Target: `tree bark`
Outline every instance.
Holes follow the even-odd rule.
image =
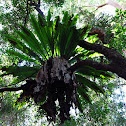
[[[88,50],[95,50],[93,51],[103,54],[109,61],[110,59],[110,63],[108,64],[100,63],[90,60],[81,60],[79,61],[69,68],[71,71],[72,69],[72,73],[74,71],[81,66],[88,65],[86,66],[90,66],[98,70],[110,71],[111,72],[115,73],[119,76],[125,79],[126,79],[126,58],[123,56],[117,51],[115,49],[106,47],[102,45],[93,43],[89,43],[83,40],[81,40],[79,44],[79,46],[80,46]]]
[[[22,86],[21,87],[13,88],[6,88],[0,89],[0,92],[9,91],[18,91],[23,89]]]
[[[31,6],[35,6],[34,7],[39,14],[45,19],[45,15],[43,13],[40,8],[40,0],[38,0],[38,3],[37,3],[33,1],[31,1],[29,5]]]

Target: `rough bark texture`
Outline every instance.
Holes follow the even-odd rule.
[[[123,56],[117,51],[115,49],[106,47],[102,45],[93,43],[89,43],[83,40],[81,41],[80,41],[79,45],[84,48],[88,50],[95,50],[93,51],[103,54],[109,61],[110,59],[110,64],[106,64],[100,63],[90,60],[83,60],[78,62],[74,65],[69,68],[70,70],[74,71],[81,66],[86,65],[91,66],[99,70],[109,71],[115,73],[119,76],[125,79],[126,79],[126,58]]]
[[[55,58],[51,58],[43,65],[38,74],[37,77],[36,82],[37,80],[37,85],[34,89],[34,93],[38,93],[41,97],[42,95],[39,93],[42,92],[46,89],[48,93],[48,97],[43,105],[41,105],[40,109],[44,109],[47,113],[48,117],[48,120],[55,121],[56,119],[57,110],[56,109],[56,105],[55,101],[58,100],[60,108],[59,110],[60,112],[59,117],[62,123],[66,120],[68,120],[70,119],[70,115],[69,113],[71,105],[72,107],[72,103],[76,103],[76,88],[74,87],[75,81],[75,74],[70,71],[67,69],[71,66],[66,62],[68,61],[61,57],[57,57]],[[37,102],[41,100],[39,100],[34,101]],[[38,96],[37,94],[36,96]],[[38,100],[38,97],[37,98]]]

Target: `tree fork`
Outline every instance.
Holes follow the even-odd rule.
[[[45,19],[45,15],[43,13],[40,8],[40,0],[38,0],[38,2],[37,4],[34,0],[32,3],[32,0],[30,0],[29,6],[30,4],[30,6],[34,6],[34,7],[43,18]]]

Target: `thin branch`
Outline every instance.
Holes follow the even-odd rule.
[[[110,5],[116,8],[120,9],[125,10],[126,8],[119,5],[120,4],[116,2],[111,0],[107,0],[109,1],[105,3],[100,5],[94,5],[82,6],[85,7],[97,7],[95,10],[95,11],[102,7],[107,6],[105,5]],[[123,4],[124,4],[124,3],[123,2]]]
[[[116,86],[125,86],[126,84],[119,84]]]
[[[34,7],[43,18],[45,19],[45,15],[43,13],[40,8],[40,0],[38,0],[38,3],[34,3],[34,6],[36,7]]]
[[[28,0],[27,0],[26,7],[26,14],[24,23],[25,27],[28,19],[29,12],[29,8],[28,4],[29,6]]]
[[[45,19],[45,16],[38,6],[33,7],[36,9],[41,16]]]
[[[38,4],[40,8],[40,0],[38,0]]]
[[[27,91],[36,86],[37,83],[36,80],[32,80],[30,79],[25,81],[27,82],[25,84],[20,86],[21,87],[11,88],[4,88],[0,89],[0,93],[4,92],[5,91],[17,91],[22,90],[27,92]]]
[[[30,6],[34,6],[34,7],[43,18],[45,19],[45,15],[43,13],[40,8],[40,0],[38,0],[38,2],[37,4],[34,0],[32,3],[32,0],[29,4]]]
[[[104,4],[97,6],[97,9],[95,11],[102,7],[107,6],[105,5],[110,5],[108,3],[104,3]]]
[[[16,88],[6,88],[0,89],[0,91],[1,93],[5,91],[17,91],[22,90],[22,87],[18,87]]]

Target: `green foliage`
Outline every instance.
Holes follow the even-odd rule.
[[[72,118],[71,121],[65,121],[63,125],[61,126],[73,126],[77,125],[76,121]],[[58,125],[57,124],[57,126],[58,126]]]
[[[12,36],[6,35],[4,36],[9,40],[10,44],[14,47],[12,48],[15,48],[19,50],[25,54],[27,56],[25,57],[30,56],[25,60],[29,59],[29,57],[32,57],[33,57],[41,63],[42,61],[42,60],[33,50],[29,48],[23,43],[18,39]],[[8,51],[7,53],[9,53]],[[17,53],[18,53],[18,52],[17,51]],[[32,60],[32,59],[31,58],[31,60]]]
[[[59,24],[58,29],[57,27],[57,31],[59,34],[57,37],[57,47],[59,48],[56,48],[60,51],[58,51],[59,55],[63,56],[64,58],[69,59],[73,54],[74,49],[76,48],[78,43],[80,39],[80,35],[79,31],[76,30],[75,26],[73,26],[75,22],[76,16],[72,21],[71,18],[73,17],[68,16],[68,12],[67,11],[64,15],[63,22],[62,20],[63,24]]]
[[[39,20],[37,21],[33,15],[31,15],[31,19],[32,25],[35,31],[35,33],[34,35],[34,33],[28,29],[24,26],[21,25],[21,31],[17,31],[18,36],[19,34],[20,39],[18,39],[9,35],[5,35],[5,36],[9,41],[13,47],[12,49],[6,50],[6,54],[7,52],[9,55],[18,57],[20,59],[36,64],[40,65],[50,57],[53,56],[53,57],[60,56],[64,57],[64,58],[68,59],[72,56],[75,49],[80,39],[80,37],[81,31],[76,29],[75,25],[76,23],[77,17],[75,16],[76,17],[69,16],[68,12],[66,12],[65,11],[64,16],[61,24],[60,21],[59,17],[58,17],[53,21],[52,22],[51,17],[50,10],[48,13],[47,20],[46,22],[39,14]],[[16,72],[17,69],[18,71],[19,67],[12,66],[6,69],[3,66],[2,70],[6,70],[8,72],[1,75],[1,76],[5,75],[12,74],[15,76],[17,76],[22,80],[26,78],[29,76],[31,76],[35,73],[34,68],[31,70],[25,71],[25,69],[30,67],[23,66],[19,68],[22,69],[18,75]],[[25,72],[27,73],[27,76],[25,78]],[[39,37],[37,39],[35,35],[35,34]]]
[[[83,98],[80,98],[82,104],[81,105],[83,111],[82,113],[78,113],[79,115],[78,117],[75,115],[74,114],[72,120],[68,121],[67,121],[62,125],[65,126],[70,125],[70,126],[74,125],[79,126],[84,126],[82,125],[91,126],[97,125],[99,126],[104,125],[102,126],[111,125],[124,125],[126,121],[125,114],[125,104],[126,103],[122,102],[117,103],[117,99],[119,99],[119,98],[116,93],[112,93],[110,90],[106,90],[106,94],[110,94],[106,96],[102,95],[98,96],[98,94],[96,94],[91,90],[89,93],[92,100],[91,104],[85,104],[85,100],[84,102]],[[115,85],[116,83],[117,82],[112,82],[114,83],[110,85]],[[110,87],[111,91],[113,88],[114,87]],[[115,98],[116,97],[118,98]]]
[[[62,6],[65,0],[44,0],[46,3],[53,4],[57,7],[60,6]]]
[[[93,82],[82,76],[81,75],[76,75],[77,79],[78,82],[82,83],[84,85],[84,87],[88,87],[97,92],[104,93],[103,89],[94,82]],[[82,87],[83,87],[83,86]]]
[[[111,74],[108,72],[100,70],[95,70],[97,69],[87,66],[82,67],[78,68],[76,72],[84,76],[84,75],[93,77],[98,78],[99,78],[105,79],[110,78],[108,79],[113,78]]]
[[[88,96],[87,91],[85,87],[83,89],[83,86],[78,86],[77,89],[78,93],[81,97],[82,99],[88,103],[92,103],[91,102],[89,95]],[[80,111],[81,111],[81,110],[80,109]]]
[[[41,64],[35,60],[31,58],[26,55],[24,55],[16,51],[12,50],[6,50],[6,53],[10,54],[11,56],[15,56],[23,60],[30,62],[35,62],[37,64]]]
[[[18,57],[20,59],[30,62],[35,65],[39,67],[34,67],[24,66],[20,67],[18,66],[2,67],[0,70],[7,71],[0,76],[2,76],[10,74],[14,74],[12,75],[18,78],[12,82],[13,84],[24,80],[29,77],[35,77],[35,75],[40,68],[41,65],[52,56],[52,57],[61,56],[69,60],[69,63],[72,64],[76,62],[77,58],[84,59],[88,58],[89,60],[89,55],[94,53],[83,49],[76,49],[79,40],[81,39],[80,35],[81,35],[84,29],[76,29],[77,16],[74,17],[69,15],[68,12],[65,12],[62,20],[60,20],[60,17],[56,17],[55,20],[52,20],[50,10],[48,13],[47,20],[45,20],[38,14],[38,20],[31,14],[31,21],[34,31],[33,32],[25,27],[26,26],[21,25],[21,31],[16,32],[21,39],[17,39],[17,37],[7,35],[5,36],[11,44],[15,49],[10,49],[5,51],[10,55]],[[125,19],[125,13],[119,10],[113,20],[107,20],[109,16],[101,15],[96,20],[92,20],[95,14],[89,13],[86,20],[89,25],[91,31],[93,25],[94,28],[99,28],[104,30],[106,34],[106,38],[107,44],[116,48],[121,52],[123,47],[125,49],[125,29],[123,20]],[[78,87],[78,98],[82,108],[83,99],[87,101],[87,102],[91,102],[91,99],[88,94],[87,91],[91,89],[97,92],[104,93],[103,89],[97,84],[89,79],[88,76],[100,79],[107,79],[112,77],[108,72],[100,71],[94,69],[86,66],[77,70],[77,78],[78,82],[82,83],[82,85]],[[106,119],[106,115],[109,111],[108,106],[105,105],[104,111],[100,107],[100,101],[96,102],[90,106],[90,113],[85,119],[89,117],[93,118],[97,122],[103,121],[104,123],[103,125],[107,124]],[[13,20],[15,15],[12,15],[12,19],[14,23],[14,26],[18,28],[19,26],[17,22],[17,19]],[[66,125],[78,125],[75,121],[71,122],[66,122]],[[11,16],[8,12],[6,15],[2,14],[1,16],[10,17],[9,23],[11,22]],[[20,1],[13,0],[13,5],[16,6]],[[10,29],[6,26],[4,33],[8,33]],[[113,28],[115,33],[113,38],[111,35]],[[3,25],[7,23],[2,18]],[[56,0],[52,2],[57,4]],[[123,22],[121,26],[120,21]],[[86,10],[84,14],[87,14]],[[110,24],[113,22],[114,25]],[[13,28],[13,24],[11,27]],[[50,2],[52,1],[47,1]]]
[[[17,56],[19,59],[27,61],[37,65],[39,67],[22,66],[18,66],[2,67],[1,70],[6,72],[1,75],[2,76],[6,75],[13,74],[14,77],[18,77],[11,83],[15,84],[20,82],[30,77],[35,77],[35,75],[38,71],[39,70],[41,65],[51,57],[61,56],[73,63],[79,58],[86,59],[90,55],[94,53],[79,47],[77,47],[78,43],[83,37],[87,31],[87,27],[85,27],[81,29],[77,29],[76,27],[77,17],[79,16],[70,16],[68,12],[64,12],[64,15],[62,20],[60,20],[60,17],[56,17],[54,21],[52,20],[51,19],[51,14],[49,9],[48,13],[47,20],[43,19],[39,14],[38,17],[38,21],[32,14],[31,17],[31,23],[33,27],[34,31],[35,32],[33,32],[21,24],[21,31],[17,31],[17,33],[20,38],[20,39],[15,38],[9,35],[5,35],[5,36],[9,41],[13,47],[13,49],[6,50],[6,54],[7,53],[12,56]],[[104,93],[103,89],[94,82],[92,82],[84,77],[85,76],[90,76],[103,79],[107,78],[111,78],[111,76],[109,73],[102,71],[98,71],[91,67],[88,67],[84,66],[86,67],[80,68],[76,71],[77,73],[77,81],[81,83],[83,83],[80,88],[78,85],[78,92],[81,97],[88,102],[91,102],[90,98],[87,93],[89,88],[97,92]]]
[[[93,29],[100,29],[105,35],[104,42],[105,40],[104,44],[107,44],[108,47],[113,47],[119,51],[121,53],[122,53],[122,49],[125,49],[126,47],[126,42],[125,44],[126,39],[125,30],[126,32],[126,27],[125,23],[126,17],[126,12],[120,9],[121,10],[117,9],[116,8],[115,16],[109,15],[110,14],[101,13],[96,16],[92,13],[91,13],[87,10],[83,10],[79,9],[81,10],[79,14],[79,22],[84,24],[87,25],[88,25],[90,32]],[[94,42],[101,44],[101,41],[99,40],[97,40],[95,41]],[[89,40],[91,42],[92,40],[93,39]]]
[[[25,66],[21,67],[14,65],[15,66],[3,67],[0,69],[3,71],[7,71],[5,72],[4,73],[0,75],[1,77],[11,74],[15,77],[18,77],[14,80],[13,80],[12,84],[16,84],[22,81],[23,81],[31,76],[34,77],[36,76],[36,74],[40,68],[41,67],[31,67]]]
[[[19,22],[23,24],[26,24],[24,23],[28,22],[29,18],[29,15],[27,15],[26,7],[27,8],[26,0],[12,0],[8,1],[6,0],[1,1],[4,2],[4,7],[2,4],[0,7],[0,24],[2,24],[3,28],[2,26],[2,30],[0,30],[1,36],[2,39],[3,37],[3,35],[6,34],[10,34],[10,33],[15,35],[15,30],[19,30]],[[30,6],[28,9],[28,13],[31,14],[29,13],[33,12],[33,10]]]
[[[4,122],[9,122],[13,121],[13,124],[16,124],[16,117],[17,113],[19,117],[21,112],[22,113],[22,117],[21,118],[23,117],[23,113],[20,111],[24,111],[24,106],[22,109],[18,110],[18,107],[15,107],[14,109],[13,105],[15,101],[16,97],[17,94],[11,93],[2,93],[4,94],[0,95],[0,104],[1,102],[0,111],[0,124],[2,120],[3,123],[2,124],[6,123]]]
[[[112,44],[113,47],[117,49],[120,53],[122,53],[122,49],[125,49],[126,47],[126,42],[125,44],[126,38],[126,33],[125,35],[126,29],[126,22],[125,24],[126,16],[126,12],[122,10],[118,10],[117,8],[115,17],[113,17],[112,21],[113,25],[112,28],[113,28],[115,32],[114,41]]]

